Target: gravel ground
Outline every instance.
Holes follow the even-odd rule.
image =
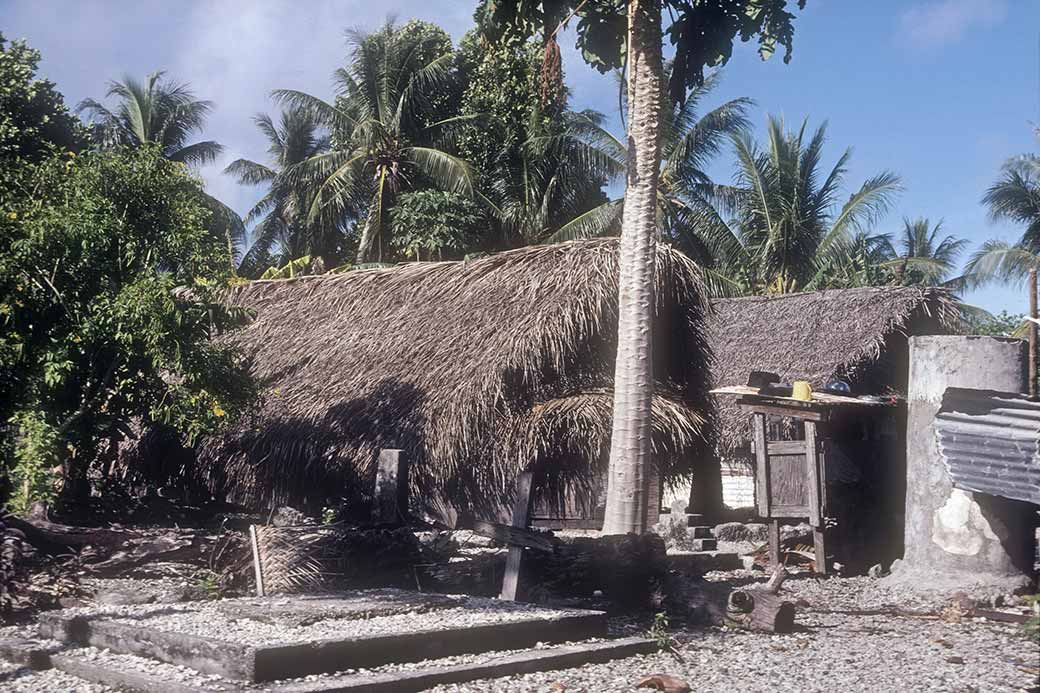
[[[788,597],[798,603],[798,633],[772,636],[722,628],[675,630],[670,634],[683,661],[668,653],[632,657],[610,663],[434,688],[437,693],[480,691],[608,692],[648,690],[634,688],[639,679],[658,672],[683,678],[698,693],[742,691],[838,691],[842,693],[902,691],[987,692],[1022,692],[1039,685],[1040,646],[1024,639],[1017,626],[949,615],[949,596],[922,592],[871,578],[819,579],[792,577],[783,586]],[[57,672],[30,672],[10,666],[0,670],[0,690],[20,693],[24,691],[101,693],[109,690]],[[145,659],[81,647],[79,655],[110,661],[112,665],[162,674],[174,680],[219,687],[219,679]],[[377,673],[465,663],[487,662],[510,653],[499,652],[388,666],[350,673]],[[892,607],[916,611],[940,611],[947,607],[947,619],[885,615],[857,615],[839,612]],[[763,580],[762,572],[738,571],[706,575],[711,582]],[[629,635],[646,628],[629,620],[613,618],[611,632]],[[32,629],[0,629],[0,637],[26,636]],[[531,612],[529,607],[519,605],[504,613],[516,616]],[[409,630],[414,630],[416,617],[408,617]],[[454,612],[454,608],[422,615]],[[327,677],[307,677],[314,682]]]
[[[917,592],[869,578],[816,580],[795,578],[784,583],[785,594],[799,603],[797,620],[799,631],[789,635],[767,635],[723,628],[673,631],[672,636],[683,661],[668,653],[633,657],[604,664],[433,688],[436,693],[463,693],[485,691],[602,693],[646,691],[635,686],[640,679],[659,672],[683,678],[698,693],[805,691],[871,692],[924,691],[967,693],[1027,691],[1040,684],[1040,646],[1024,639],[1018,626],[974,619],[951,622],[942,619],[884,615],[862,616],[830,612],[875,609],[897,605],[903,610],[937,610],[950,605],[947,595]],[[706,575],[712,581],[761,577],[761,573],[738,571]]]

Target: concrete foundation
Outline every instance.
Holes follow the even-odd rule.
[[[895,563],[890,581],[911,583],[926,589],[990,588],[1012,590],[1030,584],[1032,567],[1032,526],[1035,516],[1024,504],[954,488],[938,452],[933,424],[946,388],[955,387],[1020,392],[1027,391],[1025,342],[991,337],[927,336],[911,338],[907,438],[907,473],[904,559]]]

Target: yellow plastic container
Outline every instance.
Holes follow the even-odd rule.
[[[808,381],[798,380],[792,384],[792,398],[801,401],[812,401],[812,389],[810,384]]]

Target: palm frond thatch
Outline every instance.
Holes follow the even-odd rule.
[[[257,281],[235,290],[230,302],[256,311],[256,320],[238,336],[266,387],[266,400],[257,420],[202,445],[198,457],[214,489],[251,504],[318,504],[350,487],[371,488],[379,448],[404,448],[410,460],[410,485],[413,507],[450,522],[459,507],[493,516],[504,507],[517,473],[530,467],[541,480],[535,493],[549,501],[570,484],[584,484],[597,473],[609,441],[617,305],[618,247],[616,238],[523,248],[468,262],[424,263],[278,281]],[[655,372],[658,382],[654,413],[654,447],[664,477],[691,475],[711,447],[707,391],[710,359],[705,339],[706,305],[698,268],[681,254],[661,246],[658,261]]]
[[[837,378],[865,387],[876,384],[869,371],[885,352],[905,351],[907,334],[938,334],[956,331],[959,319],[956,304],[940,289],[912,286],[841,289],[770,296],[712,300],[714,314],[710,321],[710,345],[716,360],[713,378],[715,386],[743,385],[752,369],[776,372],[784,380],[805,379],[818,388]],[[724,457],[747,445],[751,433],[747,415],[730,400],[720,399],[717,437]],[[898,375],[889,374],[884,384],[896,387],[905,386]]]

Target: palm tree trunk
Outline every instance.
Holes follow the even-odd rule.
[[[1029,353],[1028,374],[1029,379],[1028,390],[1030,397],[1037,397],[1037,367],[1038,327],[1037,322],[1029,321],[1028,344]],[[1028,280],[1029,284],[1029,314],[1035,321],[1038,317],[1038,293],[1037,284],[1038,276],[1037,269],[1035,266],[1029,270]]]
[[[650,454],[651,410],[653,394],[652,343],[654,300],[657,186],[660,166],[659,129],[662,88],[662,65],[661,0],[628,0],[628,93],[629,115],[627,176],[619,261],[618,340],[614,385],[613,421],[603,534],[640,533],[646,529],[648,482],[647,466],[654,463]]]

